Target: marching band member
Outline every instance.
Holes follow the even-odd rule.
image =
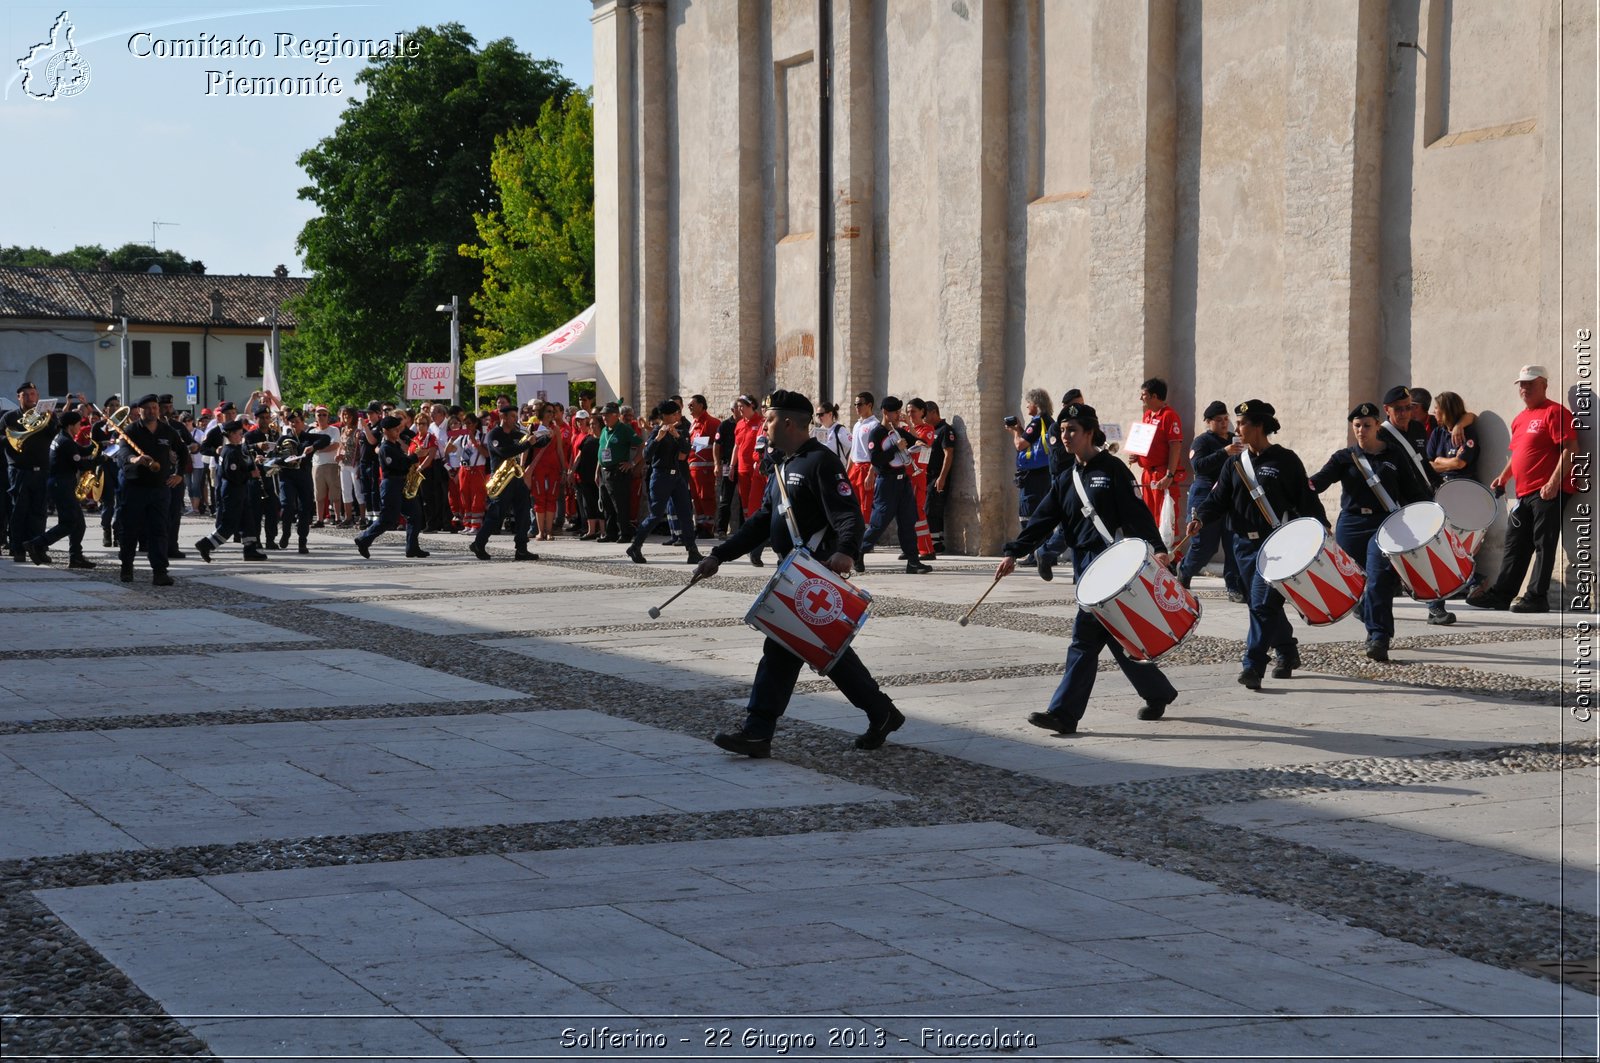
[[[70,410],[59,417],[59,432],[50,443],[47,492],[56,509],[57,523],[49,531],[27,543],[28,556],[35,565],[52,563],[47,551],[48,546],[64,537],[69,541],[69,568],[90,569],[97,567],[82,554],[82,541],[86,524],[76,493],[80,474],[93,469],[97,462],[92,456],[94,450],[80,444],[73,436],[83,415],[77,410]]]
[[[45,425],[34,432],[22,444],[20,450],[11,448],[8,439],[0,438],[0,445],[9,449],[10,473],[9,493],[11,508],[9,531],[9,547],[14,562],[21,564],[27,557],[27,542],[44,535],[47,515],[47,485],[52,441],[56,433],[55,419],[52,413],[46,415]],[[32,412],[38,404],[38,392],[32,382],[24,382],[17,389],[18,408],[0,417],[0,430],[13,429],[21,424],[23,416]]]
[[[118,509],[123,511],[119,553],[121,582],[132,582],[135,557],[142,543],[152,570],[152,585],[169,587],[174,582],[168,573],[166,521],[169,491],[181,484],[169,436],[161,428],[157,395],[147,394],[134,403],[135,413],[123,431],[139,453],[131,453],[124,469],[124,493]]]
[[[862,520],[847,473],[835,454],[809,435],[813,405],[800,393],[778,390],[767,399],[765,429],[770,449],[781,459],[759,509],[751,513],[736,535],[712,549],[696,570],[698,579],[714,576],[722,562],[735,559],[767,542],[779,556],[805,544],[836,573],[848,573],[858,549]],[[713,741],[719,748],[754,758],[769,757],[777,721],[785,712],[802,666],[801,660],[769,636],[753,681],[745,722],[739,731],[718,733]],[[852,648],[829,671],[828,676],[852,704],[867,714],[868,728],[854,742],[856,749],[877,750],[906,719],[880,687]],[[803,543],[793,543],[787,520],[781,516],[779,475],[788,497],[789,509]]]
[[[256,477],[245,483],[246,490],[256,495],[254,505],[246,507],[243,534],[260,542],[263,549],[276,550],[281,511],[278,495],[263,477]],[[275,452],[280,434],[272,409],[266,401],[253,404],[251,411],[256,419],[256,427],[246,431],[245,443],[253,448],[256,457]]]
[[[406,558],[425,558],[430,555],[419,546],[422,519],[421,508],[417,500],[404,498],[404,489],[408,474],[416,459],[409,454],[401,436],[403,419],[390,414],[379,422],[383,435],[379,456],[381,475],[379,496],[380,508],[376,520],[353,541],[362,558],[370,558],[370,545],[384,532],[396,528],[402,515],[406,518]],[[424,463],[432,461],[431,455],[419,459]]]
[[[1421,500],[1432,500],[1434,492],[1441,480],[1427,462],[1427,446],[1429,435],[1426,406],[1418,403],[1408,387],[1402,385],[1391,388],[1383,397],[1385,420],[1380,426],[1381,431],[1408,459],[1406,470],[1424,492]],[[1429,625],[1448,626],[1456,621],[1456,615],[1446,610],[1443,600],[1427,602]],[[1472,419],[1462,419],[1463,429],[1472,423]]]
[[[1350,411],[1348,418],[1356,441],[1353,447],[1334,452],[1321,470],[1309,477],[1312,488],[1320,494],[1337,482],[1344,487],[1334,535],[1340,547],[1365,568],[1366,583],[1359,611],[1367,629],[1366,655],[1374,661],[1388,662],[1388,649],[1395,632],[1393,601],[1400,582],[1390,562],[1377,545],[1376,532],[1390,513],[1413,502],[1430,500],[1431,495],[1406,468],[1409,458],[1379,433],[1379,410],[1373,403],[1362,403]]]
[[[666,519],[669,505],[684,518],[679,521],[681,538],[687,552],[687,564],[698,564],[703,557],[697,546],[695,522],[691,517],[690,500],[682,458],[692,452],[690,437],[680,429],[682,414],[676,402],[667,399],[657,408],[661,422],[645,442],[644,459],[648,477],[649,512],[637,527],[627,554],[635,563],[647,563],[641,548],[645,540]]]
[[[292,524],[297,531],[298,554],[308,554],[308,535],[315,516],[319,516],[313,458],[316,453],[327,450],[332,444],[332,437],[321,423],[316,430],[307,429],[302,411],[290,409],[285,414],[285,427],[281,439],[292,440],[300,459],[295,465],[278,464],[277,490],[281,511],[281,536],[277,544],[279,549],[287,548]],[[325,408],[318,408],[318,422],[326,421]],[[338,469],[336,464],[321,467]]]
[[[248,530],[257,488],[255,481],[262,479],[262,471],[255,458],[254,450],[245,443],[247,437],[243,422],[234,419],[222,425],[219,430],[225,441],[217,457],[217,485],[215,530],[211,535],[196,541],[194,547],[204,561],[210,562],[213,551],[241,533],[245,535],[243,543],[243,559],[249,561],[266,561],[269,556],[260,550],[255,534]]]
[[[1060,525],[1066,530],[1066,543],[1073,549],[1074,571],[1082,574],[1118,533],[1147,541],[1161,564],[1169,562],[1166,547],[1127,465],[1102,448],[1105,440],[1095,410],[1087,405],[1071,404],[1057,425],[1073,461],[1069,469],[1056,478],[1033,511],[1017,539],[1002,546],[1003,557],[994,574],[997,580],[1013,573],[1019,557],[1036,552]],[[1155,663],[1134,662],[1093,614],[1081,607],[1075,617],[1063,676],[1045,711],[1029,714],[1029,724],[1063,734],[1075,734],[1095,684],[1101,650],[1106,648],[1146,705],[1137,713],[1140,720],[1159,720],[1178,693]]]
[[[1321,501],[1311,489],[1303,463],[1293,451],[1271,442],[1269,437],[1280,429],[1274,407],[1261,400],[1250,400],[1235,406],[1239,436],[1246,449],[1225,465],[1214,489],[1201,504],[1186,528],[1189,535],[1197,534],[1205,524],[1227,517],[1233,533],[1235,553],[1248,594],[1250,624],[1238,682],[1251,690],[1259,690],[1270,651],[1277,652],[1273,678],[1288,679],[1301,664],[1297,642],[1285,611],[1285,598],[1258,573],[1258,554],[1264,540],[1281,521],[1304,516],[1315,517],[1326,529],[1328,522]]]
[[[100,464],[105,476],[105,489],[100,502],[100,523],[102,530],[102,546],[109,547],[116,546],[116,510],[120,493],[123,450],[107,419],[120,408],[120,398],[114,395],[107,397],[102,407],[104,418],[96,418],[91,428],[91,440],[100,446]],[[0,475],[5,472],[5,463],[0,459]],[[0,532],[3,532],[5,521],[0,517]]]
[[[527,550],[531,519],[531,497],[526,475],[519,475],[512,478],[496,498],[488,500],[486,520],[471,543],[471,553],[480,560],[490,560],[486,547],[493,529],[500,527],[508,515],[512,520],[514,539],[514,560],[538,560],[538,555]],[[521,457],[539,447],[549,447],[551,438],[549,431],[537,438],[533,432],[524,433],[513,414],[507,414],[488,435],[485,448],[497,471],[501,464],[508,461],[520,463]]]
[[[176,412],[172,394],[162,394],[158,398],[161,415],[161,427],[167,432],[177,463],[177,472],[186,482],[194,467],[193,451],[197,450],[188,431],[182,424]],[[169,493],[168,530],[168,558],[176,560],[185,558],[186,554],[181,550],[179,540],[181,518],[183,514],[186,494],[185,486],[181,483],[178,488]]]
[[[1244,449],[1243,444],[1232,442],[1232,429],[1227,405],[1220,401],[1212,401],[1202,413],[1207,428],[1197,435],[1191,445],[1189,455],[1194,477],[1189,496],[1189,512],[1194,512],[1211,491],[1225,464]],[[1220,545],[1223,553],[1223,577],[1229,601],[1242,604],[1246,599],[1246,588],[1240,575],[1227,522],[1225,517],[1207,525],[1192,541],[1178,568],[1179,581],[1186,589],[1211,560]]]

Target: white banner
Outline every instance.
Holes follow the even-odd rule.
[[[540,374],[520,373],[516,376],[518,407],[529,402],[546,401],[559,402],[564,407],[568,405],[569,397],[568,373],[548,373]]]
[[[414,399],[452,402],[456,393],[455,382],[450,362],[438,363],[407,363],[406,400]]]

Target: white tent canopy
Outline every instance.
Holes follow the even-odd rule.
[[[579,315],[545,336],[507,353],[477,362],[474,368],[476,387],[516,383],[519,374],[543,374],[566,373],[570,380],[590,380],[598,377],[596,338],[593,324],[596,308],[593,304]]]

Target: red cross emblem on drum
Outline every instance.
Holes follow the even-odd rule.
[[[1154,582],[1151,591],[1159,608],[1165,613],[1173,614],[1187,611],[1188,607],[1179,584],[1174,578],[1160,578]]]
[[[843,602],[837,589],[830,583],[822,579],[812,578],[801,583],[794,596],[798,614],[803,621],[815,627],[825,626],[840,618],[843,613]]]

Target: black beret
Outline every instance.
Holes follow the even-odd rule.
[[[1395,386],[1387,391],[1382,400],[1383,405],[1388,406],[1412,400],[1409,388],[1405,386]]]
[[[1226,415],[1228,411],[1226,404],[1219,400],[1214,400],[1205,408],[1202,419],[1207,420]]]
[[[1256,423],[1264,423],[1267,419],[1274,418],[1276,412],[1273,406],[1263,400],[1248,400],[1237,405],[1234,410],[1235,415],[1242,417],[1248,417]]]
[[[798,392],[779,389],[770,394],[764,402],[764,407],[769,410],[799,413],[805,415],[808,419],[814,415],[815,410],[811,401],[804,395]]]
[[[161,394],[157,400],[159,403],[164,405],[173,403],[173,396],[170,394]]]
[[[402,423],[401,419],[391,414],[384,417],[379,422],[380,428],[385,430],[399,428]]]
[[[69,428],[82,420],[83,415],[77,409],[71,409],[61,415],[58,420],[59,426],[64,429]]]
[[[153,393],[149,393],[137,399],[132,405],[139,407],[152,403],[158,403],[158,399],[157,395]]]
[[[17,389],[17,393],[20,394],[24,391],[32,389],[36,390],[35,385],[31,382],[22,382]]]
[[[1064,393],[1061,400],[1061,405],[1063,408],[1077,401],[1082,399],[1082,390],[1077,388],[1072,388]]]
[[[245,430],[244,422],[234,419],[226,422],[221,426],[221,430],[224,436],[232,435],[237,432],[241,432]]]
[[[880,407],[883,411],[890,412],[900,411],[903,407],[902,400],[895,396],[889,395],[884,398],[880,403]]]
[[[1080,403],[1068,405],[1061,413],[1061,419],[1074,421],[1085,427],[1093,427],[1099,424],[1097,414],[1093,407]]]
[[[250,411],[255,415],[259,416],[268,412],[270,408],[265,404],[259,403]]]
[[[382,403],[377,400],[373,400],[368,403],[366,407],[366,412],[381,412],[382,408]]]
[[[236,405],[232,400],[226,401],[218,405],[217,410],[219,414],[225,410],[232,410],[236,409]]]
[[[1376,418],[1380,416],[1380,411],[1377,406],[1369,402],[1365,402],[1356,406],[1349,412],[1347,420],[1353,421],[1359,418],[1367,417]]]

